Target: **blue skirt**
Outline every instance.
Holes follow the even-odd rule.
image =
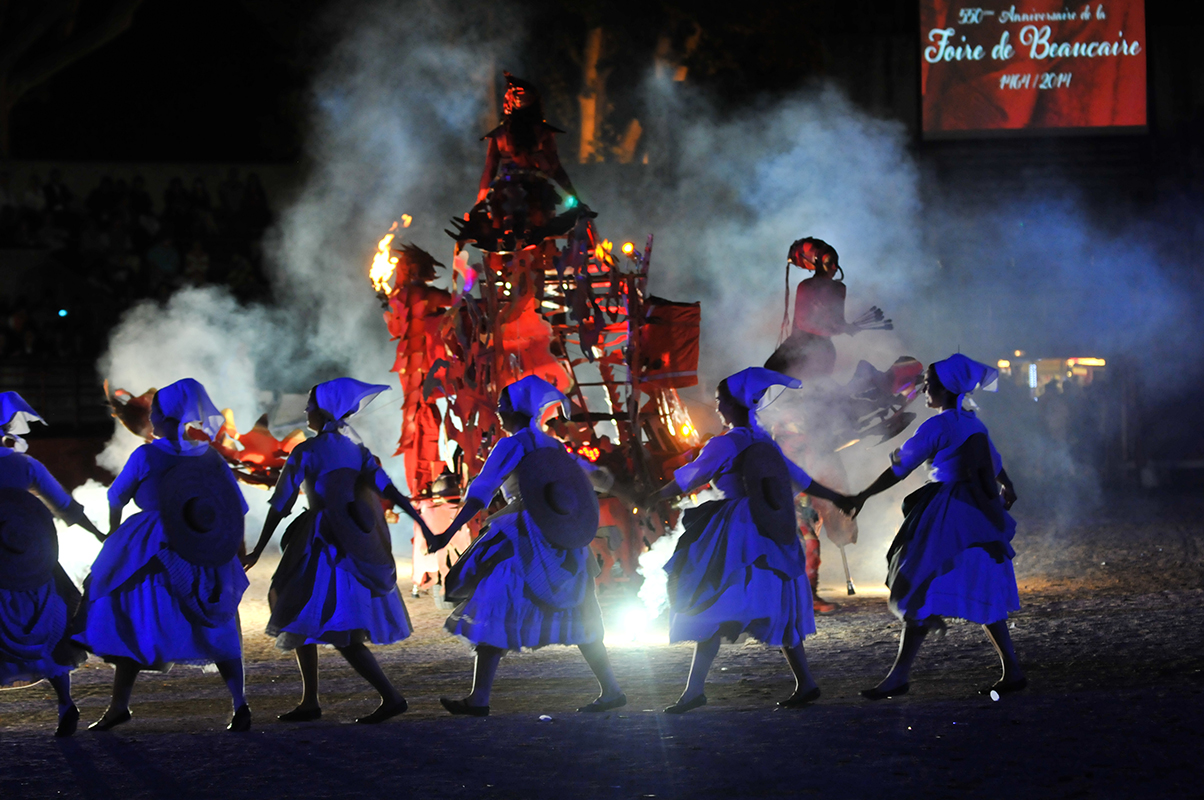
[[[905,519],[887,554],[890,610],[903,620],[920,622],[934,615],[987,624],[1006,619],[1008,613],[1019,609],[1018,589],[1012,563],[1014,552],[1010,544],[1015,532],[1015,520],[1001,508],[979,509],[974,495],[966,482],[933,482],[908,495],[903,504]]]
[[[37,589],[16,591],[0,589],[0,686],[51,678],[68,673],[86,659],[87,653],[68,639],[68,624],[80,602],[80,594],[60,567],[56,565],[54,577]]]
[[[476,645],[486,645],[508,650],[536,649],[550,644],[577,645],[600,641],[605,633],[594,587],[598,566],[588,547],[564,550],[549,545],[525,510],[495,514],[482,534],[451,568],[446,580],[447,598],[461,601],[444,625],[446,630]]]
[[[752,519],[747,497],[711,501],[684,513],[685,530],[666,566],[670,607],[670,641],[705,641],[718,634],[732,641],[743,632],[770,646],[795,647],[816,630],[810,585],[806,576],[805,554],[797,539],[782,546],[760,533]]]
[[[325,644],[341,647],[359,643],[391,644],[410,637],[412,626],[396,582],[396,573],[393,567],[382,569],[360,563],[342,553],[315,530],[317,513],[308,509],[290,525],[282,539],[283,555],[272,581],[269,599],[271,613],[266,632],[277,639],[277,648],[290,650],[304,644]]]
[[[217,568],[190,565],[168,548],[158,512],[151,510],[134,515],[106,540],[86,582],[82,608],[74,626],[79,644],[107,661],[126,657],[144,669],[166,671],[174,662],[201,666],[242,657],[241,636],[236,607],[249,584],[237,558]]]

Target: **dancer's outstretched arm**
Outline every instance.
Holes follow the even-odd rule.
[[[895,474],[893,467],[888,467],[869,487],[851,498],[852,503],[850,516],[855,518],[859,513],[867,499],[890,488],[903,479]]]
[[[430,534],[429,529],[424,529],[424,535],[426,539],[428,551],[433,553],[447,546],[456,533],[478,513],[485,508],[485,503],[476,497],[467,497],[456,517],[441,535]]]
[[[248,571],[256,564],[278,525],[284,518],[286,514],[270,507],[259,538],[252,551],[242,558],[243,569]]]

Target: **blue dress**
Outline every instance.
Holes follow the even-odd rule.
[[[725,496],[684,512],[684,530],[677,543],[674,554],[665,565],[670,606],[670,641],[705,641],[718,634],[733,640],[742,632],[770,646],[794,647],[815,631],[812,595],[806,572],[805,552],[796,537],[783,546],[758,532],[735,460],[745,448],[757,441],[774,442],[768,434],[745,427],[737,427],[709,440],[696,460],[676,470],[674,476],[679,488],[686,493],[709,482]],[[812,479],[792,461],[786,460],[795,492],[807,490]]]
[[[343,647],[356,643],[390,644],[409,637],[412,627],[397,585],[396,567],[368,564],[344,553],[322,534],[323,499],[314,492],[320,476],[332,470],[349,468],[372,476],[375,486],[382,492],[393,484],[367,448],[334,430],[301,443],[291,453],[271,498],[272,509],[287,516],[303,486],[307,495],[309,508],[289,525],[281,540],[282,557],[272,580],[269,598],[271,613],[266,633],[277,638],[277,647],[287,650],[305,644],[326,644]]]
[[[67,639],[69,621],[80,603],[80,594],[60,566],[56,564],[53,576],[41,586],[27,590],[9,590],[0,588],[0,686],[55,677],[69,672],[86,659],[86,653]],[[37,459],[7,448],[0,448],[0,488],[32,491],[68,522],[78,521],[83,511]]]
[[[894,457],[893,472],[902,478],[930,459],[932,463],[931,482],[909,495],[902,506],[905,519],[888,552],[889,608],[902,619],[919,622],[935,614],[986,624],[1005,619],[1010,611],[1019,610],[1018,590],[1012,564],[1015,521],[995,499],[996,508],[982,509],[972,490],[967,468],[958,449],[970,436],[979,433],[987,435],[995,475],[1002,469],[1001,460],[989,438],[987,428],[972,412],[949,409],[925,421]]]
[[[130,659],[145,669],[165,671],[174,663],[202,665],[242,658],[238,605],[249,584],[237,556],[219,567],[203,567],[188,562],[169,547],[158,506],[159,485],[164,473],[181,458],[205,459],[207,466],[237,489],[236,479],[220,455],[206,445],[178,449],[170,440],[160,439],[137,448],[107,492],[110,507],[122,508],[133,498],[141,511],[125,520],[105,541],[85,583],[85,597],[74,637],[92,652],[109,661],[119,657]]]
[[[551,644],[575,645],[601,641],[604,631],[593,582],[599,568],[588,547],[558,550],[546,541],[528,512],[523,508],[516,468],[525,455],[539,448],[564,448],[560,442],[545,433],[528,428],[498,442],[465,496],[487,505],[500,488],[508,505],[490,517],[481,534],[450,569],[445,582],[445,596],[460,603],[445,623],[446,630],[473,643],[511,650],[532,649]],[[594,466],[578,459],[583,468],[594,470]]]

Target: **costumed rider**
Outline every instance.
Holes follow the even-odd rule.
[[[664,568],[668,575],[671,642],[692,641],[696,643],[688,681],[679,701],[663,710],[678,715],[707,704],[704,683],[723,637],[733,641],[743,632],[768,645],[782,648],[797,683],[793,695],[777,704],[785,708],[799,708],[817,699],[821,693],[809,671],[803,639],[816,631],[804,552],[796,533],[793,496],[797,491],[842,503],[846,498],[815,482],[797,465],[785,457],[770,435],[758,424],[756,410],[769,388],[776,386],[799,388],[801,381],[764,368],[751,367],[720,381],[716,394],[718,412],[729,430],[707,442],[697,459],[675,471],[674,478],[654,495],[654,502],[669,500],[709,483],[724,496],[683,512],[684,531]]]
[[[841,334],[856,335],[862,327],[845,320],[846,285],[837,275],[843,276],[837,251],[828,243],[818,238],[808,237],[795,241],[789,248],[786,268],[787,302],[782,325],[785,334],[789,312],[788,293],[791,265],[815,272],[813,276],[800,282],[796,289],[793,319],[789,334],[765,363],[765,367],[805,381],[830,377],[835,369],[836,350],[831,338]],[[856,543],[858,535],[856,522],[822,500],[817,503],[800,497],[798,512],[798,530],[806,543],[812,574],[812,584],[815,609],[822,613],[830,613],[839,607],[818,596],[818,576],[820,556],[820,541],[815,528],[822,527],[830,540],[839,547]],[[795,446],[786,448],[795,459],[803,449],[811,456],[806,460],[808,468],[841,491],[847,490],[847,477],[839,456],[832,451],[833,446],[822,432],[814,431],[812,436],[789,437],[799,440]],[[882,316],[878,309],[872,308],[870,313]]]
[[[175,662],[204,667],[215,663],[232,697],[234,712],[227,730],[247,731],[252,720],[245,696],[240,625],[236,610],[248,584],[237,557],[243,544],[246,504],[230,467],[208,442],[219,433],[224,418],[198,381],[184,378],[157,391],[151,404],[150,417],[155,439],[135,450],[108,491],[111,529],[86,581],[83,605],[75,624],[77,641],[115,667],[112,697],[107,711],[90,729],[104,731],[130,720],[130,695],[140,670],[168,671]],[[132,498],[140,511],[122,522],[122,511]]]
[[[561,199],[553,185],[553,180],[566,194],[565,203],[571,207],[576,206],[576,190],[559,158],[555,135],[564,132],[545,121],[540,95],[532,84],[505,72],[507,87],[503,101],[503,118],[498,126],[483,137],[488,140],[486,159],[477,194],[477,204],[467,218],[471,219],[478,210],[485,210],[494,227],[507,227],[518,237],[526,239],[530,232],[548,224],[555,215],[555,208]],[[477,229],[470,221],[469,230]]]
[[[968,406],[968,395],[977,388],[993,390],[999,374],[995,368],[958,354],[930,365],[926,374],[928,406],[941,411],[923,423],[912,437],[892,455],[892,465],[864,491],[852,498],[857,511],[870,497],[893,486],[926,461],[931,462],[931,481],[905,497],[902,508],[905,518],[887,553],[890,610],[904,622],[898,654],[889,674],[875,687],[861,692],[870,701],[907,693],[910,669],[928,631],[944,628],[943,616],[980,622],[1002,661],[1003,673],[999,682],[981,689],[981,693],[1018,691],[1027,685],[1008,631],[1007,614],[1020,608],[1013,565],[1015,521],[1007,512],[1016,500],[1015,491],[984,424]]]
[[[407,710],[407,702],[390,681],[365,643],[390,644],[409,637],[412,627],[397,584],[396,568],[381,497],[398,507],[427,530],[415,509],[395,486],[347,420],[389,387],[342,377],[312,387],[306,409],[308,425],[318,436],[296,445],[282,469],[259,540],[243,562],[248,570],[257,562],[280,522],[289,514],[300,490],[304,488],[309,508],[289,525],[281,540],[282,555],[269,589],[270,618],[266,629],[281,650],[294,650],[304,686],[300,705],[278,718],[289,723],[321,718],[317,645],[332,645],[381,696],[380,707],[355,722],[369,724],[380,723]]]
[[[598,504],[592,487],[605,492],[615,481],[609,472],[567,452],[561,442],[541,430],[545,413],[554,405],[568,413],[568,399],[550,383],[533,375],[506,386],[497,407],[502,426],[509,435],[494,446],[481,470],[468,489],[463,506],[444,533],[427,543],[432,551],[443,548],[457,530],[487,506],[499,488],[508,505],[488,518],[480,536],[453,566],[446,579],[446,597],[459,602],[444,627],[476,646],[472,692],[464,699],[439,699],[450,714],[488,716],[493,678],[504,652],[556,644],[577,645],[598,681],[601,691],[597,699],[577,711],[600,712],[624,706],[627,701],[614,676],[603,641],[603,623],[593,581],[600,570],[588,547],[598,528]]]
[[[790,264],[815,272],[812,277],[800,282],[796,290],[793,321],[790,333],[766,362],[765,367],[802,380],[830,376],[835,369],[836,351],[831,337],[842,334],[855,335],[861,328],[845,320],[846,284],[836,277],[837,271],[844,278],[836,250],[823,240],[809,237],[793,242],[788,252],[787,281],[788,286]]]
[[[58,562],[58,542],[52,512],[71,525],[80,525],[103,542],[104,536],[86,517],[83,510],[38,460],[25,454],[28,446],[23,437],[32,421],[46,423],[16,392],[0,392],[0,424],[4,428],[0,449],[0,687],[47,678],[58,698],[58,724],[54,736],[71,736],[77,728],[80,714],[72,699],[70,672],[86,659],[86,652],[68,640],[68,624],[79,606],[80,594]]]

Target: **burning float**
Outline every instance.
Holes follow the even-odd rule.
[[[677,467],[691,461],[704,441],[677,390],[698,384],[700,303],[670,301],[647,293],[654,241],[650,233],[642,248],[630,241],[617,248],[597,231],[596,214],[581,202],[556,152],[555,129],[544,120],[538,96],[530,85],[508,74],[503,121],[491,132],[476,204],[446,232],[455,240],[446,288],[435,285],[446,266],[404,236],[413,219],[404,214],[379,241],[368,275],[397,350],[393,365],[403,393],[403,425],[395,456],[403,457],[409,494],[430,529],[443,531],[502,431],[495,409],[504,387],[533,374],[558,387],[570,400],[571,414],[546,423],[570,451],[609,468],[618,480],[613,495],[601,498],[599,532],[591,547],[601,562],[600,584],[631,581],[643,551],[676,523],[677,509],[633,507],[631,499],[666,481]],[[801,378],[811,387],[797,409],[797,419],[774,429],[787,454],[829,485],[845,488],[840,452],[877,434],[879,443],[900,434],[915,416],[904,409],[917,395],[924,365],[904,356],[884,373],[862,360],[849,384],[837,385],[830,377],[834,363],[833,336],[892,327],[877,307],[846,323],[837,252],[822,240],[807,238],[792,245],[787,268],[787,309],[779,348],[765,365]],[[240,434],[228,409],[225,424],[212,442],[243,482],[271,488],[303,430],[275,439],[264,415],[250,430]],[[428,553],[421,535],[414,539],[414,589],[440,585],[449,568],[476,536],[478,523],[469,523],[440,553]],[[817,586],[819,528],[838,544],[856,540],[851,520],[804,504],[798,518]],[[152,389],[139,396],[105,386],[114,416],[134,433],[149,441]],[[816,272],[799,285],[790,322],[789,264]]]
[[[486,135],[487,155],[475,205],[446,232],[455,239],[449,289],[433,287],[440,263],[420,247],[397,240],[411,220],[406,215],[380,240],[370,273],[398,352],[394,365],[403,390],[405,419],[397,453],[405,459],[409,490],[429,527],[441,531],[453,517],[459,497],[502,432],[494,411],[505,385],[531,374],[555,384],[571,399],[571,415],[548,424],[570,450],[608,467],[620,480],[618,493],[630,498],[664,481],[695,456],[703,441],[677,390],[697,384],[701,305],[666,300],[647,293],[654,236],[641,248],[629,241],[617,249],[597,232],[594,212],[580,202],[557,153],[554,128],[545,122],[535,89],[509,74],[502,124]],[[838,451],[876,433],[882,441],[901,433],[915,416],[904,410],[916,395],[924,367],[912,358],[902,358],[884,374],[863,361],[849,385],[833,386],[829,380],[811,401],[839,412],[825,415],[824,434],[781,433],[843,476]],[[850,323],[844,322],[844,284],[833,279],[837,252],[819,239],[791,250],[791,263],[816,271],[816,278],[800,284],[793,329],[767,365],[807,378],[829,375],[832,364],[817,369],[815,354],[836,334],[891,328],[877,307]],[[640,554],[677,521],[675,508],[630,508],[613,495],[601,499],[600,533],[591,546],[603,565],[600,584],[627,581],[634,577]],[[427,553],[421,535],[414,538],[415,589],[439,582],[476,533],[464,529],[443,553]],[[827,513],[800,517],[800,531],[813,533]]]
[[[447,232],[455,239],[449,290],[432,286],[441,263],[417,246],[397,240],[410,221],[406,216],[380,240],[369,277],[386,310],[384,318],[398,349],[394,367],[404,392],[404,421],[397,454],[405,459],[408,486],[416,506],[432,529],[442,530],[453,516],[462,493],[502,433],[495,411],[504,386],[533,374],[560,388],[570,399],[571,415],[548,423],[570,451],[609,468],[627,488],[652,486],[690,459],[702,440],[676,389],[697,384],[700,304],[669,301],[647,294],[654,239],[650,234],[642,250],[629,241],[617,249],[597,232],[594,213],[579,202],[555,151],[554,129],[544,121],[533,88],[507,74],[506,118],[491,134],[477,204]],[[634,577],[640,551],[675,521],[653,509],[630,509],[615,497],[601,498],[601,534],[593,548],[603,562],[602,583]],[[477,531],[467,528],[440,554],[427,553],[421,536],[414,538],[415,589],[438,582]],[[471,246],[480,260],[470,264]]]

